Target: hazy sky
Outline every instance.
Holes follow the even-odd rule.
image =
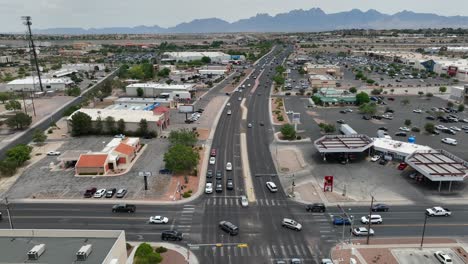
[[[33,28],[72,27],[81,27],[85,28],[94,27],[128,26],[145,25],[157,25],[165,27],[172,26],[182,22],[188,22],[194,19],[201,18],[218,17],[231,22],[243,18],[247,18],[258,13],[267,13],[272,15],[296,9],[309,9],[315,7],[322,8],[325,12],[330,13],[345,11],[355,8],[363,10],[374,9],[384,13],[392,14],[404,10],[429,13],[435,13],[443,15],[468,15],[468,7],[467,0],[331,0],[164,0],[50,0],[0,0],[0,32],[23,31],[23,26],[20,17],[26,15],[33,16]]]

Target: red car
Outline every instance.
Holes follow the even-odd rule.
[[[398,167],[398,170],[404,170],[408,165],[409,164],[404,163],[400,163]]]
[[[210,156],[215,157],[217,152],[216,149],[211,149],[211,153]]]

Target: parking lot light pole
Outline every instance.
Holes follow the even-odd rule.
[[[423,228],[421,240],[420,248],[422,251],[423,246],[425,233],[427,220],[428,216],[428,214],[425,214],[425,216]]]
[[[369,210],[368,220],[367,237],[366,244],[369,245],[370,236],[371,222],[372,210],[374,199],[373,195],[372,197],[371,195],[371,204]]]

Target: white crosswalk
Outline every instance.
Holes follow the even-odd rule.
[[[192,221],[193,215],[195,211],[195,206],[193,205],[184,205],[183,210],[181,211],[179,216],[175,225],[175,229],[180,232],[181,232],[186,236],[191,231]]]
[[[204,257],[216,256],[253,257],[266,257],[276,259],[303,258],[308,259],[315,258],[315,254],[311,246],[303,245],[292,245],[288,244],[270,245],[259,245],[251,244],[246,247],[239,247],[235,245],[228,245],[219,247],[213,246],[207,246],[199,247],[200,252]]]
[[[240,199],[239,197],[211,197],[205,200],[205,205],[210,206],[241,206]],[[259,199],[254,203],[250,203],[249,206],[265,206],[270,207],[279,206],[283,206],[287,205],[287,200],[264,199],[263,199]]]

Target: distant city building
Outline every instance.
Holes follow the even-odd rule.
[[[127,262],[127,254],[125,232],[120,230],[84,230],[40,229],[0,229],[0,263],[47,263],[51,264],[74,263],[118,264]]]
[[[319,99],[321,104],[326,105],[338,105],[355,104],[356,102],[356,95],[348,92],[349,91],[343,90],[339,90],[332,88],[321,88],[318,92],[313,95]]]
[[[28,77],[23,79],[17,79],[7,83],[6,87],[6,91],[40,91],[39,78]],[[41,79],[44,91],[62,91],[73,85],[75,83],[69,78],[43,78]]]
[[[343,75],[340,67],[336,65],[335,65],[313,64],[309,62],[304,64],[303,69],[307,74],[324,75],[330,75],[336,78],[337,79],[341,79]]]
[[[105,69],[105,65],[104,64],[96,63],[82,63],[78,64],[66,64],[62,65],[62,70],[66,70],[85,71],[93,71],[97,68],[99,70],[103,70]]]
[[[143,90],[143,97],[163,98],[182,99],[190,99],[192,94],[196,91],[195,84],[181,84],[173,85],[157,83],[137,83],[135,84],[131,84],[126,87],[126,92],[128,96],[137,97],[138,95],[138,90],[141,89]]]
[[[12,63],[13,61],[13,57],[11,56],[0,56],[0,62],[1,64]]]
[[[336,80],[333,76],[329,75],[322,75],[314,74],[309,76],[309,82],[311,87],[314,88],[335,88],[336,86]]]
[[[221,52],[165,52],[163,55],[162,61],[172,61],[179,62],[177,61],[187,62],[191,61],[200,60],[204,57],[209,57],[212,63],[228,63],[231,61],[242,61],[246,58],[242,55],[231,55]]]

